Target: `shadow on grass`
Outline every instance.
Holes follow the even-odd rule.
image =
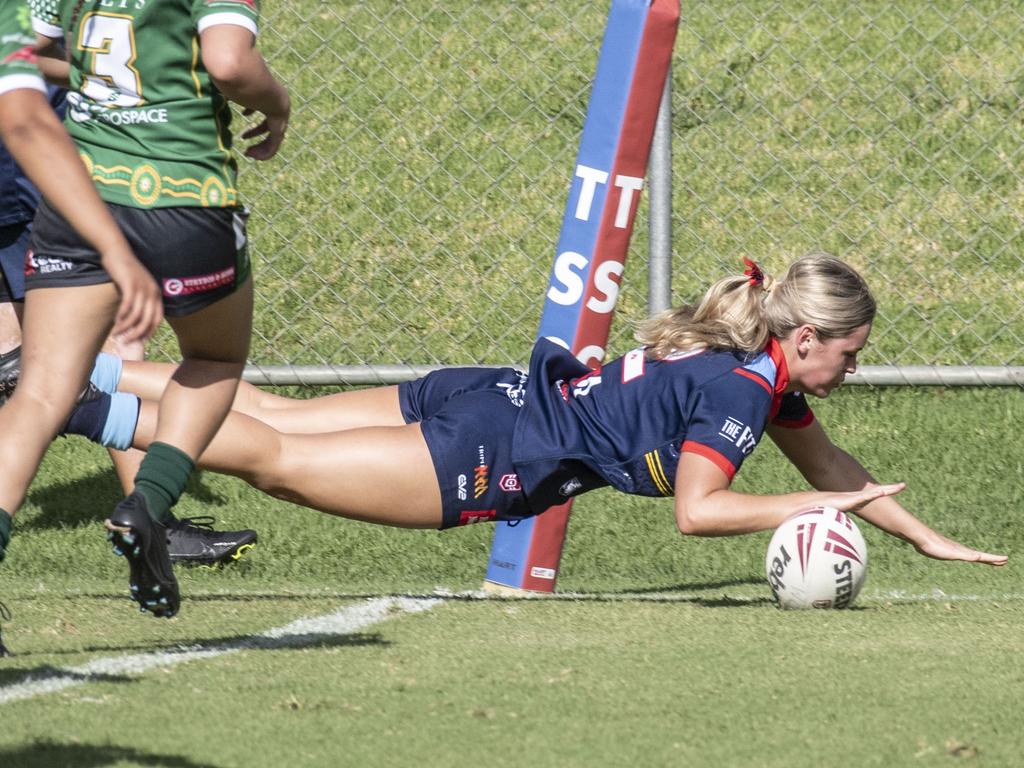
[[[28,502],[39,508],[39,513],[19,522],[19,528],[23,530],[40,530],[82,525],[102,521],[123,497],[122,489],[112,469],[62,483],[53,483],[33,489],[28,496]],[[203,481],[202,473],[196,473],[190,480],[185,492],[205,505],[224,506],[229,503],[225,498],[213,492]]]
[[[0,688],[17,685],[28,682],[42,682],[60,679],[67,679],[86,682],[121,683],[132,682],[132,678],[126,675],[91,673],[56,667],[49,665],[42,665],[29,670],[21,669],[0,669]],[[8,765],[1,761],[0,765]],[[28,657],[33,654],[23,654]]]
[[[637,595],[679,592],[692,592],[696,590],[709,590],[740,586],[759,585],[766,583],[763,577],[748,577],[747,578],[708,582],[682,583],[671,585],[654,586],[638,588],[627,588],[611,590],[606,590],[604,594],[615,595]]]
[[[182,756],[155,754],[131,748],[112,745],[66,744],[48,741],[37,741],[24,747],[0,749],[0,765],[18,768],[98,768],[124,762],[157,768],[217,768],[211,764],[196,762]]]
[[[701,595],[702,591],[761,584],[762,579],[739,579],[729,581],[672,585],[646,588],[595,592],[573,592],[506,594],[485,592],[481,590],[461,592],[387,592],[345,591],[296,593],[248,592],[184,595],[182,603],[228,603],[269,601],[276,602],[323,600],[371,600],[386,597],[416,599],[434,599],[456,602],[508,602],[543,601],[622,603],[680,603],[713,606],[746,606],[773,603],[771,596],[742,596],[732,597],[723,594]],[[66,598],[75,601],[85,599],[106,601],[123,600],[123,594],[103,592],[76,592]],[[18,602],[51,601],[52,596],[18,595]]]

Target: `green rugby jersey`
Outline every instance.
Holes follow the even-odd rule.
[[[55,39],[62,38],[71,60],[71,79],[66,124],[103,199],[109,202],[141,208],[181,206],[238,207],[237,165],[231,149],[230,108],[202,65],[198,33],[217,24],[236,24],[257,33],[258,0],[31,0],[35,31]]]
[[[35,63],[35,37],[31,28],[29,8],[23,0],[0,0],[0,94],[20,88],[30,88],[45,92],[45,86]]]

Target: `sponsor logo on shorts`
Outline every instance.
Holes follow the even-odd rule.
[[[181,278],[164,278],[163,283],[163,296],[172,297],[207,292],[230,284],[235,280],[236,268],[232,266],[218,272],[206,275]]]
[[[520,409],[525,403],[526,385],[529,375],[521,371],[515,371],[519,381],[515,384],[499,383],[497,387],[504,389],[511,403]]]
[[[532,577],[549,580],[554,580],[556,577],[556,572],[554,569],[536,566],[531,567],[530,574]]]
[[[750,428],[743,423],[731,417],[727,417],[718,434],[738,446],[744,455],[749,454],[756,445],[756,440]]]
[[[74,266],[72,262],[61,259],[41,257],[36,256],[33,252],[29,251],[26,257],[26,265],[25,272],[26,276],[34,274],[50,274],[68,271],[72,270]]]
[[[601,383],[601,376],[598,370],[572,381],[573,386],[572,393],[574,397],[583,397],[589,394],[593,388]]]
[[[474,498],[478,499],[486,493],[489,487],[489,466],[486,461],[485,446],[479,445],[478,450],[479,465],[474,469]]]
[[[458,525],[466,525],[495,520],[496,512],[494,508],[489,510],[468,510],[460,512],[460,519]]]
[[[460,474],[457,479],[458,487],[457,493],[459,500],[463,501],[467,499],[467,487],[468,479],[466,474]]]
[[[500,479],[499,485],[502,490],[506,492],[517,492],[523,490],[517,474],[513,473],[503,475]]]
[[[577,476],[573,478],[563,483],[559,490],[560,494],[565,497],[570,497],[584,486]]]

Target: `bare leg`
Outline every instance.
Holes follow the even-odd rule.
[[[20,318],[21,302],[3,301],[0,305],[0,354],[5,354],[17,348],[21,342]]]
[[[372,427],[321,434],[283,434],[246,415],[231,412],[199,460],[200,467],[240,477],[258,489],[276,497],[342,517],[391,526],[415,528],[438,528],[442,521],[440,492],[434,468],[418,423],[394,427]],[[153,437],[156,420],[156,404],[143,401],[133,445],[144,449]]]
[[[4,354],[21,346],[21,326],[24,307],[22,302],[0,302],[0,354]],[[125,493],[130,493],[134,485],[134,479],[144,454],[134,449],[123,451],[108,449],[116,474]],[[134,342],[130,344],[122,343],[113,337],[108,337],[102,350],[129,360],[143,360],[144,346],[141,342]]]
[[[65,422],[88,377],[96,352],[109,332],[120,296],[112,283],[91,286],[37,289],[27,292],[22,350],[22,373],[19,385],[6,405],[0,409],[0,495],[0,506],[12,514],[20,505],[50,441]]]
[[[402,426],[406,423],[402,417],[397,386],[385,386],[342,392],[305,400],[282,397],[251,386],[238,392],[233,409],[251,416],[284,433],[301,434],[318,434],[372,426]]]
[[[174,446],[194,459],[200,455],[213,437],[231,406],[248,351],[251,332],[252,302],[252,284],[250,280],[239,290],[216,303],[186,317],[167,319],[177,335],[184,360],[169,381],[160,401],[160,413],[155,440]]]
[[[108,452],[119,481],[125,494],[129,494],[134,487],[134,481],[145,454],[137,449],[130,449],[123,451],[109,448]],[[125,343],[114,337],[109,337],[103,347],[103,351],[113,354],[126,360],[140,361],[144,359],[145,348],[142,342]]]
[[[344,392],[311,399],[292,399],[276,395],[244,382],[240,382],[231,407],[235,411],[252,416],[281,432],[292,433],[321,433],[368,426],[400,426],[404,424],[398,401],[398,387],[390,386]],[[177,367],[171,364],[125,361],[118,390],[135,394],[144,400],[159,400]]]
[[[117,390],[134,394],[145,400],[159,401],[162,396],[167,385],[177,368],[179,364],[144,361],[136,361],[124,359],[120,383]]]

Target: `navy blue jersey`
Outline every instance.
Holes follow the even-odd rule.
[[[29,222],[33,219],[39,199],[39,194],[34,185],[29,181],[6,148],[0,143],[0,225],[9,225]],[[65,91],[49,85],[47,89],[50,102],[58,116],[63,116],[65,104]]]
[[[569,497],[607,484],[627,493],[654,496],[673,496],[676,469],[682,452],[692,452],[710,459],[731,479],[758,442],[769,421],[792,427],[806,426],[814,419],[802,394],[783,395],[789,376],[780,346],[773,339],[764,352],[755,354],[729,350],[705,350],[675,354],[663,359],[649,359],[643,349],[634,350],[592,372],[567,351],[547,339],[537,342],[530,363],[526,397],[515,428],[512,457],[531,507],[537,510],[562,503]]]

